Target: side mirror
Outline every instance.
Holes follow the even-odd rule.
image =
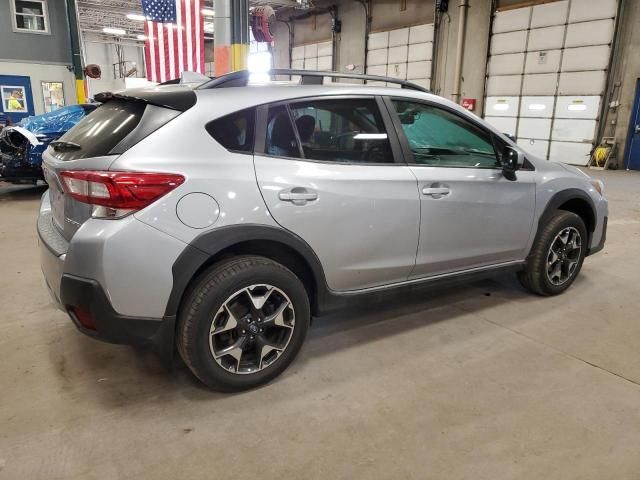
[[[502,167],[505,178],[512,180],[516,180],[515,172],[521,168],[524,164],[524,155],[523,153],[508,145],[504,147],[502,155]]]

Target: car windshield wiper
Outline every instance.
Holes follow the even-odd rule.
[[[65,149],[81,149],[82,147],[78,144],[72,142],[56,140],[56,141],[51,142],[50,145],[57,151]]]

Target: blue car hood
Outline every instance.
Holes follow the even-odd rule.
[[[84,108],[78,105],[70,105],[42,115],[29,117],[23,120],[19,125],[37,135],[47,135],[62,134],[69,130],[79,122],[86,114]]]

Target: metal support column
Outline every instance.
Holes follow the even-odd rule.
[[[215,77],[234,71],[246,69],[249,46],[249,0],[214,0],[215,13],[214,28],[215,34],[214,43]]]
[[[77,10],[75,0],[66,0],[66,9],[69,27],[70,42],[71,46],[73,71],[76,79],[76,99],[78,104],[86,103],[86,97],[84,75],[84,67],[80,44],[80,35],[78,25]]]

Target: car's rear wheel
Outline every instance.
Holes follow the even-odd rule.
[[[196,280],[183,305],[178,320],[177,345],[182,358],[195,375],[204,383],[213,389],[221,391],[236,391],[256,387],[269,381],[282,373],[294,359],[303,344],[310,322],[310,310],[308,297],[305,289],[299,278],[284,266],[264,257],[242,256],[214,265]]]
[[[587,230],[583,220],[577,215],[571,212],[559,210],[553,214],[538,234],[533,245],[524,270],[518,273],[518,277],[522,285],[526,288],[537,294],[545,296],[555,295],[564,292],[575,280],[581,269],[587,249]]]

